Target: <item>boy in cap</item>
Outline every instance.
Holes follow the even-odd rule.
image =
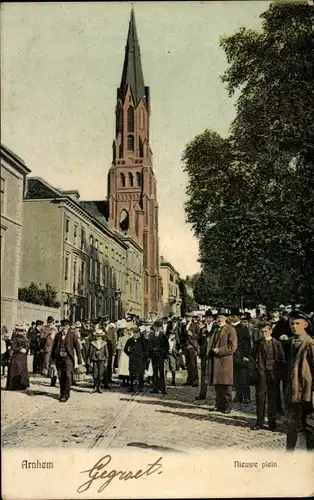
[[[255,345],[251,356],[256,364],[257,375],[256,392],[256,407],[257,421],[252,430],[258,430],[263,429],[264,425],[265,409],[266,398],[267,396],[268,427],[270,431],[276,431],[276,401],[279,382],[283,372],[285,358],[284,351],[280,342],[272,337],[272,326],[271,322],[265,322],[260,324],[261,339]]]
[[[104,339],[105,334],[101,328],[97,328],[94,335],[95,339],[90,344],[88,353],[87,357],[88,361],[88,364],[92,363],[92,371],[94,383],[94,387],[92,393],[101,393],[101,383],[105,376],[105,373],[108,369],[109,352],[107,343]]]
[[[306,446],[307,450],[314,450],[314,418],[313,395],[314,373],[314,340],[308,333],[310,326],[310,319],[307,314],[301,311],[294,311],[289,314],[289,322],[293,337],[289,339],[283,335],[280,339],[290,344],[288,354],[288,374],[286,394],[287,416],[286,450],[294,450],[296,446],[298,437],[298,432],[304,432],[306,440]]]

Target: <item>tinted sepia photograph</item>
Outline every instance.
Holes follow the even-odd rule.
[[[259,496],[298,496],[313,494],[314,397],[314,1],[290,2],[274,1],[126,2],[3,2],[1,20],[1,411],[3,498],[151,498]]]

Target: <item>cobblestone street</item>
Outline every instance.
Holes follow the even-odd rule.
[[[111,390],[101,394],[91,394],[91,382],[89,378],[73,387],[70,400],[65,404],[58,403],[58,387],[50,388],[48,379],[31,377],[31,388],[25,393],[2,391],[2,444],[4,448],[34,447],[39,448],[43,447],[120,448],[127,447],[181,452],[187,449],[231,448],[236,449],[262,449],[285,450],[284,420],[282,416],[278,419],[279,429],[277,433],[266,430],[254,432],[249,429],[255,422],[254,404],[235,404],[231,415],[209,412],[209,408],[213,403],[213,389],[210,389],[206,404],[195,403],[196,388],[182,386],[186,372],[179,372],[177,387],[167,387],[168,394],[164,396],[150,394],[150,389],[146,386],[143,394],[130,395],[126,389],[120,388],[117,382],[111,385]],[[1,385],[4,390],[6,380],[2,376]],[[302,440],[298,447],[303,447]]]

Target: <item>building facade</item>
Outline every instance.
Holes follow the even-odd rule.
[[[150,95],[149,88],[144,83],[139,44],[136,29],[134,12],[132,8],[125,52],[125,56],[120,86],[117,91],[116,118],[116,132],[113,144],[113,160],[108,175],[109,229],[118,231],[130,238],[143,248],[144,304],[144,316],[155,316],[158,314],[161,291],[161,281],[159,273],[158,207],[156,178],[153,170],[152,153],[149,140],[150,132]]]
[[[23,212],[22,207],[27,175],[30,171],[22,160],[5,146],[1,145],[1,321],[10,331],[17,321],[18,309],[18,296],[20,263],[21,237],[23,218]]]
[[[182,298],[180,290],[180,276],[173,266],[162,257],[161,256],[160,269],[160,273],[162,281],[162,313],[164,317],[169,315],[169,312],[175,316],[181,316],[181,310]]]
[[[141,288],[142,281],[137,262],[142,259],[142,250],[136,245],[131,245],[118,234],[109,230],[104,209],[104,202],[88,201],[81,201],[78,191],[59,191],[40,178],[29,178],[27,193],[23,203],[24,219],[21,277],[21,287],[27,287],[33,282],[44,287],[47,282],[57,291],[57,297],[61,304],[61,315],[72,320],[91,319],[107,315],[112,319],[118,319],[128,312],[127,307],[132,300],[134,314],[143,315]],[[138,276],[136,289],[138,293],[134,293],[134,275]],[[129,278],[132,278],[132,287],[130,287]]]

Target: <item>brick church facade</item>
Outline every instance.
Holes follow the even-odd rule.
[[[150,112],[150,95],[149,88],[144,83],[139,44],[136,29],[134,13],[132,8],[130,20],[121,81],[120,86],[117,90],[116,117],[116,132],[113,144],[113,158],[111,167],[108,174],[108,206],[109,210],[108,219],[109,229],[120,232],[126,237],[133,239],[143,248],[143,276],[144,316],[156,316],[160,310],[161,282],[159,271],[158,205],[157,200],[157,187],[155,175],[153,170],[152,153],[149,142]]]

